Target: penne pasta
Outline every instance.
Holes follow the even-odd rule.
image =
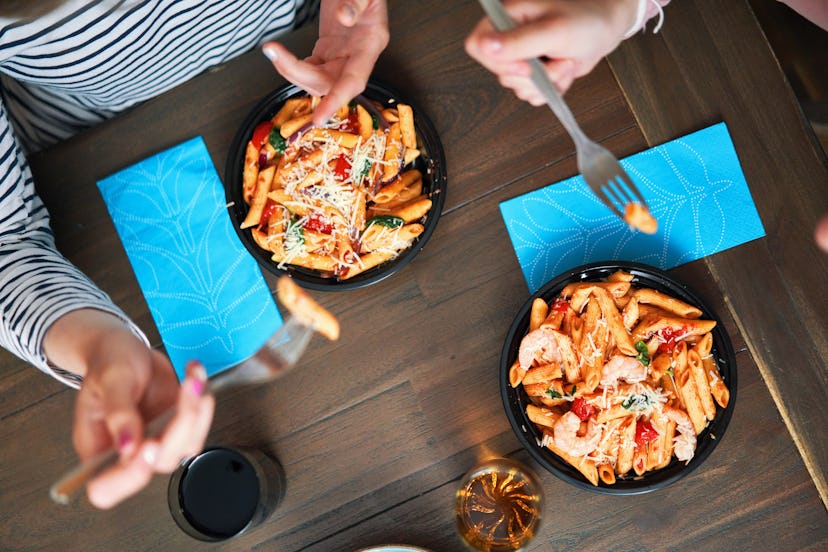
[[[620,479],[645,476],[650,472],[668,467],[674,458],[687,463],[695,455],[696,438],[727,402],[727,386],[722,381],[711,353],[713,320],[701,320],[701,310],[658,291],[635,286],[630,274],[616,271],[607,282],[581,282],[566,286],[554,300],[534,299],[529,312],[529,331],[520,344],[517,357],[509,372],[510,385],[522,388],[528,397],[527,417],[543,435],[543,445],[578,470],[591,484],[614,485]]]
[[[407,223],[417,221],[426,215],[432,206],[432,200],[425,196],[421,196],[407,203],[400,206],[392,211],[389,215],[402,219]]]
[[[303,127],[310,124],[312,120],[312,113],[308,113],[303,115],[284,121],[280,127],[280,135],[284,138],[289,138],[299,131]]]
[[[529,332],[539,328],[546,318],[548,313],[549,308],[545,300],[541,298],[536,298],[533,302],[530,313],[530,317]]]
[[[412,149],[416,149],[417,145],[416,132],[415,133],[413,110],[409,105],[400,103],[396,105],[399,116],[399,120],[402,144],[407,148]]]
[[[698,390],[689,365],[686,344],[682,342],[679,345],[673,355],[675,366],[675,380],[681,401],[686,411],[692,422],[694,430],[697,434],[701,432],[707,424],[707,420],[705,416]]]
[[[303,96],[288,99],[271,119],[260,123],[246,147],[242,178],[243,198],[249,207],[240,228],[250,229],[253,240],[259,247],[272,253],[271,259],[281,267],[293,265],[319,271],[322,276],[347,279],[392,259],[408,248],[425,230],[420,222],[432,207],[431,199],[423,193],[423,174],[414,169],[401,170],[405,159],[414,160],[421,154],[416,147],[417,137],[409,134],[414,128],[414,115],[409,106],[398,105],[396,109],[385,113],[394,120],[375,121],[369,110],[360,101],[341,106],[324,126],[311,126],[313,112],[319,102],[318,97]],[[379,203],[387,207],[380,212]]]
[[[249,205],[253,198],[254,193],[256,189],[256,184],[259,171],[259,151],[250,141],[246,149],[243,172],[243,197],[245,202]]]
[[[715,416],[716,410],[704,366],[697,350],[693,348],[688,351],[687,359],[689,372],[695,383],[696,388],[700,401],[702,409],[707,420],[712,420]]]
[[[648,288],[634,290],[632,297],[636,298],[640,303],[651,304],[675,315],[685,318],[697,318],[701,316],[702,311],[696,307],[662,293],[656,290]]]
[[[563,376],[560,364],[556,363],[550,363],[528,369],[523,377],[522,381],[525,386],[533,383],[548,383],[554,380],[560,380]]]
[[[375,204],[380,205],[391,201],[397,199],[401,191],[413,185],[417,180],[421,180],[422,176],[420,172],[416,170],[410,170],[402,173],[399,178],[381,188],[379,192],[373,196],[372,200]]]
[[[527,405],[527,415],[532,422],[540,426],[552,428],[557,420],[560,418],[560,414],[550,408],[532,405]]]
[[[259,172],[255,188],[247,215],[241,224],[241,228],[248,228],[254,226],[258,226],[267,201],[271,183],[275,172],[275,167],[271,166]]]
[[[516,388],[521,384],[524,377],[527,371],[520,367],[519,361],[516,359],[510,368],[509,373],[509,380],[511,387]]]

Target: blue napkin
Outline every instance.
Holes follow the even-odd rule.
[[[211,375],[233,366],[253,355],[282,324],[279,312],[257,264],[240,242],[231,224],[221,183],[202,138],[197,137],[149,158],[98,182],[99,187],[172,363],[180,379],[184,377],[186,362],[192,359],[200,360]]]
[[[726,125],[720,123],[626,158],[621,163],[644,197],[659,224],[658,232],[654,236],[633,231],[597,199],[580,175],[573,177],[501,203],[500,208],[510,238],[531,293],[560,273],[586,263],[611,260],[635,261],[664,269],[668,269],[764,236],[764,230],[752,199]]]

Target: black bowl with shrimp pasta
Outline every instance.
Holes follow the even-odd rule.
[[[388,278],[411,262],[434,232],[444,203],[447,180],[443,147],[432,124],[423,111],[383,84],[372,80],[362,94],[340,109],[324,128],[311,126],[309,120],[316,101],[296,86],[286,84],[263,99],[245,118],[232,143],[226,165],[224,182],[228,213],[242,243],[264,269],[276,275],[288,274],[305,288],[336,291],[362,288]]]
[[[735,404],[737,380],[735,355],[728,335],[717,316],[688,286],[661,270],[643,264],[613,261],[584,265],[557,276],[535,293],[521,308],[509,330],[502,350],[499,375],[503,404],[514,432],[532,457],[552,474],[577,487],[605,494],[632,495],[662,489],[692,472],[705,461],[724,435]]]

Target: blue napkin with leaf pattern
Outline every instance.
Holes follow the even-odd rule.
[[[626,158],[621,163],[644,197],[660,227],[654,236],[633,231],[597,199],[580,175],[562,181],[501,203],[500,208],[511,241],[530,291],[534,292],[558,274],[586,263],[613,260],[635,261],[664,269],[668,269],[764,236],[765,232],[752,199],[733,144],[724,122],[709,127]]]
[[[257,263],[239,241],[227,212],[223,188],[203,140],[197,137],[151,157],[100,181],[98,185],[172,363],[180,379],[184,378],[185,364],[191,359],[201,360],[211,375],[233,366],[255,354],[283,322]]]

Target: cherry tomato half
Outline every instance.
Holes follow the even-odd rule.
[[[252,136],[251,141],[253,145],[257,150],[261,148],[265,141],[268,137],[273,127],[273,123],[270,121],[265,121],[258,124],[255,128]]]
[[[340,181],[344,181],[350,176],[351,172],[351,164],[349,160],[346,155],[342,154],[337,157],[335,166],[334,167],[334,174],[336,179]]]
[[[576,397],[573,402],[571,407],[571,411],[577,415],[582,421],[585,421],[594,414],[595,410],[594,407],[581,397]]]
[[[638,447],[643,446],[659,437],[658,431],[653,427],[649,421],[641,420],[636,423],[635,442]]]

